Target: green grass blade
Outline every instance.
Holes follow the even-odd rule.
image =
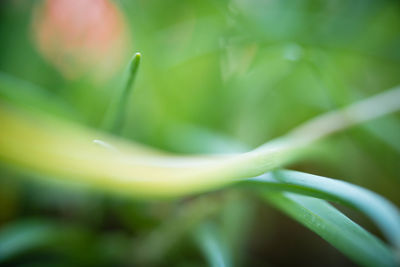
[[[395,256],[388,247],[384,245],[381,241],[366,231],[335,208],[325,201],[310,197],[302,196],[291,193],[276,193],[267,192],[263,195],[267,201],[293,218],[311,230],[315,232],[332,245],[355,262],[363,266],[397,266],[397,264]]]
[[[298,193],[323,199],[336,202],[356,209],[362,212],[375,222],[390,242],[399,250],[400,246],[400,214],[398,209],[387,200],[371,191],[346,182],[318,176],[294,171],[282,170],[277,170],[249,180],[265,183],[270,188]]]
[[[137,74],[141,59],[141,53],[136,53],[131,60],[129,64],[128,71],[128,78],[125,86],[122,91],[117,93],[106,115],[104,128],[112,133],[116,134],[120,134],[124,124],[129,95],[133,89],[134,82]]]

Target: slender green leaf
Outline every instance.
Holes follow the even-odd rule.
[[[325,201],[292,193],[287,193],[265,192],[264,196],[266,200],[319,235],[351,259],[357,263],[364,266],[397,266],[395,254],[378,239],[366,231],[335,208]]]
[[[299,172],[283,170],[277,170],[249,180],[263,183],[269,187],[285,191],[289,191],[340,203],[356,209],[362,212],[374,221],[387,238],[397,250],[400,248],[400,214],[398,209],[387,200],[371,191],[343,181],[331,179],[314,175]]]
[[[122,91],[116,93],[112,103],[111,104],[106,116],[105,124],[104,128],[112,133],[116,134],[120,133],[123,127],[125,119],[127,106],[130,93],[133,89],[134,82],[137,74],[141,59],[141,53],[136,53],[131,60],[129,64],[128,71],[128,78],[125,86]]]

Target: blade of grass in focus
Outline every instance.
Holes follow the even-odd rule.
[[[278,170],[250,179],[253,182],[264,184],[266,188],[275,189],[282,191],[289,191],[304,195],[316,197],[346,205],[362,212],[366,215],[378,226],[385,236],[396,249],[400,251],[400,212],[395,206],[385,199],[371,191],[346,182],[309,174],[299,172],[283,170]]]
[[[391,250],[378,239],[363,229],[325,201],[309,197],[291,193],[281,193],[267,192],[263,194],[267,201],[319,235],[355,262],[363,266],[397,266],[395,255]]]

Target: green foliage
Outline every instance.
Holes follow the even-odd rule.
[[[268,222],[276,220],[279,227],[286,227],[285,222],[265,207],[265,201],[316,233],[355,263],[365,266],[395,266],[399,264],[400,247],[399,180],[399,116],[395,113],[400,107],[399,49],[400,7],[396,1],[229,1],[173,1],[113,1],[127,26],[131,51],[140,51],[144,56],[137,76],[141,56],[137,53],[128,64],[128,70],[109,64],[108,73],[93,73],[111,51],[103,52],[89,70],[79,76],[66,76],[59,67],[73,59],[60,57],[54,62],[37,43],[35,32],[38,4],[34,1],[3,1],[0,10],[0,199],[0,264],[11,265],[150,266],[203,266],[205,261],[211,266],[281,265],[283,261],[273,262],[270,254],[286,255],[291,265],[326,265],[333,250],[324,247],[320,262],[314,253],[310,234],[291,249],[292,238],[264,236],[263,228],[273,232]],[[83,65],[93,50],[107,41],[103,39],[80,55]],[[327,201],[355,210],[344,214]],[[344,181],[308,174],[317,173],[331,177],[342,177]],[[60,43],[55,51],[72,48]],[[340,255],[334,255],[337,264],[344,263]],[[300,250],[300,246],[308,249],[308,257]],[[278,169],[282,167],[297,169],[303,172]],[[279,249],[279,242],[289,245]]]

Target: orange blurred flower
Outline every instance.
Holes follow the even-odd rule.
[[[88,74],[97,79],[102,79],[111,77],[119,68],[123,57],[127,56],[128,44],[128,34],[126,25],[123,15],[117,7],[111,2],[107,0],[44,0],[38,7],[34,13],[33,28],[34,39],[41,54],[69,79],[79,78],[84,75]]]

